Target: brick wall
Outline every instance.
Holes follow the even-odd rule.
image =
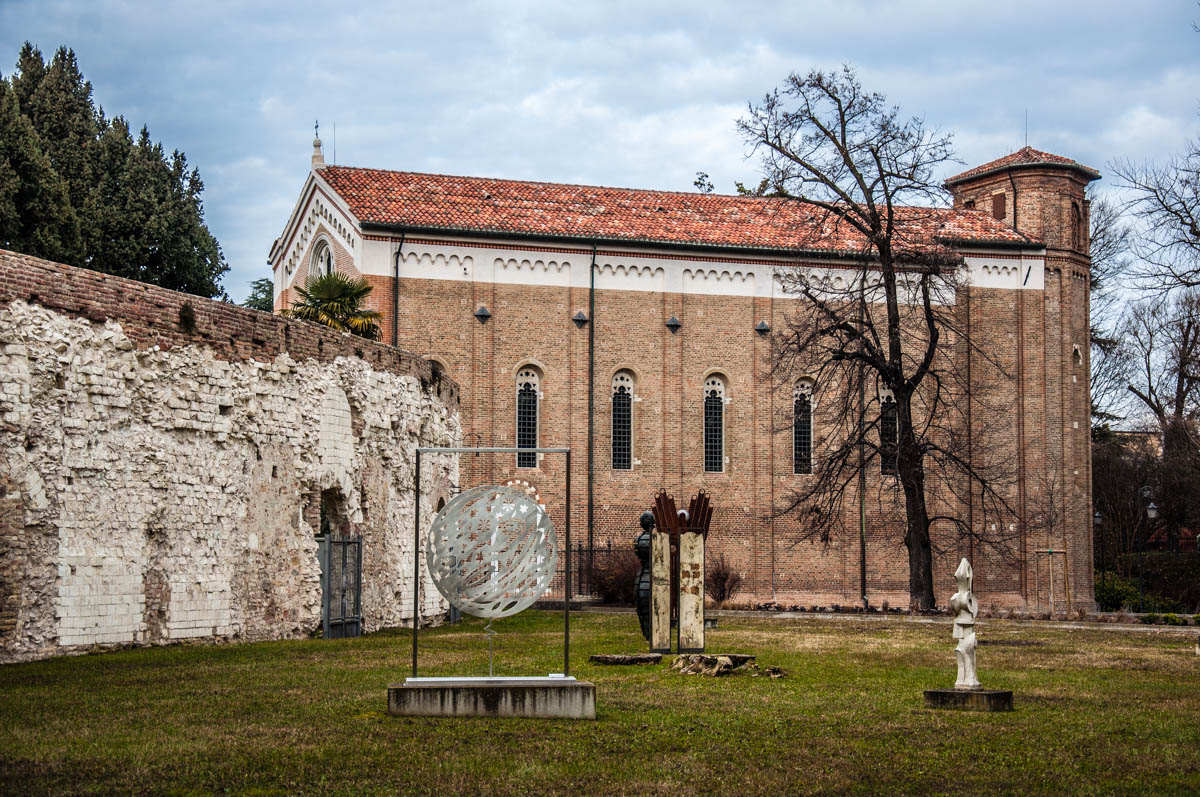
[[[1088,179],[1073,170],[1042,166],[1011,169],[954,185],[955,207],[966,207],[971,201],[980,212],[991,213],[993,196],[1004,195],[1005,220],[1022,233],[1046,243],[1045,289],[1039,298],[1028,298],[1007,315],[998,307],[987,314],[1002,325],[1006,315],[1020,333],[1026,355],[1017,404],[1017,449],[1023,454],[1019,498],[1027,510],[1029,531],[1024,542],[1019,570],[1022,593],[1030,606],[1046,610],[1053,592],[1060,610],[1064,596],[1070,593],[1072,604],[1093,605],[1093,590],[1089,370],[1090,352],[1089,309],[1089,208],[1085,196]],[[1000,329],[984,327],[988,337],[1003,335]]]
[[[683,499],[703,487],[716,504],[709,554],[727,554],[747,579],[743,599],[808,604],[856,604],[860,593],[857,485],[849,486],[841,531],[825,542],[807,539],[802,520],[776,511],[807,476],[792,474],[790,429],[791,385],[778,385],[771,375],[770,339],[753,332],[760,320],[778,332],[800,305],[775,290],[763,291],[763,277],[777,266],[761,260],[741,260],[718,250],[689,254],[631,246],[598,249],[596,307],[590,310],[586,276],[591,248],[535,241],[372,234],[352,254],[374,288],[372,307],[382,312],[384,336],[390,341],[394,322],[401,346],[440,363],[461,386],[465,443],[511,447],[515,442],[515,374],[528,363],[542,372],[541,444],[572,446],[572,539],[625,547],[638,532],[637,519],[660,487]],[[959,292],[956,307],[975,345],[948,344],[956,368],[970,371],[971,397],[956,400],[980,459],[1002,473],[997,486],[1012,511],[992,512],[957,483],[931,492],[931,505],[947,507],[980,538],[1010,537],[1002,546],[982,545],[942,524],[934,526],[936,595],[943,602],[955,588],[952,577],[959,556],[971,557],[984,604],[1046,609],[1051,588],[1059,601],[1068,592],[1073,606],[1092,606],[1090,456],[1087,372],[1087,212],[1084,177],[1068,168],[1021,167],[955,185],[957,207],[971,200],[981,212],[991,212],[993,195],[1003,195],[1005,220],[1047,247],[1044,259],[1034,243],[1022,254],[1009,249],[986,252],[991,264],[1033,282],[990,280]],[[872,603],[908,604],[908,568],[902,504],[891,481],[873,472],[868,477],[865,515],[867,593]],[[465,484],[523,478],[540,487],[561,530],[566,476],[561,458],[548,457],[535,469],[518,469],[509,456],[485,455],[463,459]],[[729,385],[725,420],[728,467],[719,475],[703,472],[702,384],[711,373],[721,373]],[[636,374],[633,470],[611,470],[610,385],[618,368]],[[695,283],[683,289],[653,282],[664,259],[687,260],[687,269],[737,272],[723,291]],[[594,430],[589,439],[588,338],[594,332]],[[588,442],[594,447],[594,515],[588,528]],[[759,281],[749,295],[738,295],[736,275],[754,270]],[[619,269],[642,290],[611,288]],[[815,419],[817,435],[830,410],[818,398]],[[403,277],[398,288],[391,277],[399,247]],[[580,330],[570,320],[580,309],[593,318]],[[482,325],[472,313],[485,305],[493,316]],[[663,324],[673,315],[683,323],[674,335]]]
[[[747,584],[743,599],[820,605],[857,603],[860,592],[857,490],[849,490],[842,532],[825,542],[804,539],[806,529],[796,516],[773,516],[790,491],[810,477],[792,474],[790,426],[791,386],[776,384],[770,374],[770,339],[753,331],[760,319],[779,331],[800,306],[794,299],[598,289],[595,308],[594,517],[590,535],[597,545],[628,546],[638,531],[637,519],[660,487],[682,498],[702,488],[713,496],[715,510],[709,555],[725,554],[742,571]],[[1060,602],[1069,579],[1074,605],[1091,606],[1087,463],[1086,365],[1070,368],[1071,341],[1086,329],[1086,286],[1068,280],[1060,285],[1058,260],[1046,265],[1046,291],[973,288],[960,292],[957,311],[967,315],[977,351],[961,343],[953,351],[961,370],[972,357],[976,397],[971,423],[982,449],[1008,469],[1001,489],[1014,512],[995,518],[978,505],[962,507],[963,520],[981,537],[1005,536],[1011,524],[1014,540],[998,548],[961,541],[946,524],[934,527],[937,596],[943,602],[954,589],[952,574],[959,556],[971,556],[985,605],[1046,608],[1049,588],[1044,562],[1038,579],[1036,550],[1069,550],[1070,571],[1057,557],[1054,591]],[[532,362],[543,372],[541,444],[573,447],[572,539],[587,541],[588,327],[576,328],[570,316],[588,308],[588,289],[431,278],[402,279],[399,289],[399,339],[404,346],[446,363],[451,376],[463,386],[463,419],[468,445],[515,445],[515,374],[521,365]],[[873,604],[907,605],[908,561],[903,543],[903,509],[890,480],[870,473],[866,501],[867,593]],[[517,469],[509,457],[484,455],[463,460],[464,483],[498,482],[518,476],[537,484],[562,523],[564,474],[561,461],[549,458],[536,469]],[[726,471],[716,474],[703,472],[702,384],[714,371],[727,378]],[[611,379],[618,369],[632,370],[637,382],[634,410],[634,469],[611,470]],[[392,278],[372,275],[387,331],[391,331]],[[1047,502],[1056,504],[1054,529],[1034,530],[1033,518]],[[997,253],[1017,266],[1044,267],[1041,260]],[[587,267],[588,252],[556,255]],[[467,257],[484,258],[465,245],[446,249]],[[472,317],[481,304],[493,314],[485,324]],[[683,324],[673,335],[663,323],[674,314]],[[826,409],[816,408],[818,435]],[[934,502],[958,499],[934,493]]]
[[[596,305],[594,516],[592,536],[597,545],[627,546],[637,531],[637,519],[660,487],[682,497],[705,488],[716,503],[710,554],[726,554],[747,578],[746,599],[822,605],[856,603],[860,588],[856,491],[849,495],[844,534],[828,541],[802,540],[805,529],[794,516],[770,517],[789,492],[806,478],[791,473],[790,387],[774,385],[769,374],[769,341],[752,331],[759,319],[779,330],[797,306],[788,300],[601,291]],[[543,370],[541,444],[574,447],[572,520],[575,540],[587,539],[587,327],[576,329],[569,317],[586,303],[586,290],[406,279],[400,287],[400,341],[448,363],[450,374],[463,385],[465,436],[471,445],[514,445],[515,373],[522,364],[533,363]],[[1059,395],[1058,386],[1047,384],[1043,323],[1057,324],[1039,292],[973,289],[973,329],[995,356],[977,357],[976,382],[990,392],[973,420],[978,433],[993,432],[992,448],[1017,468],[1018,449],[1026,454],[1007,496],[1013,507],[1031,499],[1030,483],[1045,479],[1042,447],[1060,439],[1061,414],[1045,415],[1046,393]],[[902,544],[903,512],[886,479],[872,472],[868,482],[867,536],[868,594],[873,603],[907,604],[908,556]],[[934,528],[942,551],[934,558],[943,600],[959,555],[972,555],[981,591],[993,605],[1034,605],[1019,546],[1002,553],[950,543],[950,529]],[[509,456],[484,456],[463,461],[467,483],[495,482],[518,476],[539,485],[561,520],[564,475],[560,459],[548,458],[536,469],[517,469]],[[611,375],[624,367],[636,373],[638,401],[634,405],[634,457],[640,460],[630,472],[611,470]],[[727,469],[719,474],[703,472],[701,387],[713,371],[727,378],[726,439]],[[1090,581],[1081,567],[1071,577],[1079,603],[1090,602]],[[985,537],[991,523],[1024,523],[1021,517],[990,518],[979,512],[973,522]],[[1085,548],[1086,525],[1068,534],[1068,544],[1077,550]],[[482,303],[494,314],[484,325],[471,314]],[[662,323],[673,314],[684,324],[674,335]],[[1087,454],[1080,447],[1066,453],[1075,468]],[[1026,426],[1020,429],[1011,416],[1018,405]],[[1032,560],[1033,544],[1027,541],[1026,558]]]

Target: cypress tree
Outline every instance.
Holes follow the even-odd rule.
[[[46,66],[39,49],[26,40],[19,54],[17,65],[17,70],[12,77],[11,81],[21,112],[25,113],[31,97],[41,83],[46,71]]]
[[[48,157],[41,151],[39,140],[28,119],[20,115],[17,94],[8,81],[0,77],[0,247],[58,261],[70,262],[77,257],[81,247],[78,219],[70,204],[66,185],[52,167]]]
[[[91,185],[90,150],[97,137],[96,111],[92,99],[92,86],[80,72],[74,52],[61,46],[45,70],[21,111],[31,122],[41,141],[43,150],[60,176],[67,181],[72,206],[80,212]]]
[[[21,121],[21,146],[39,153],[50,177],[29,165],[0,172],[0,204],[14,192],[4,186],[37,178],[38,195],[54,196],[53,185],[65,191],[66,207],[59,207],[46,197],[41,206],[57,207],[59,232],[36,244],[25,233],[6,235],[13,248],[72,264],[209,297],[225,295],[219,283],[228,268],[218,243],[205,226],[202,201],[203,181],[179,150],[167,156],[163,147],[152,141],[145,125],[135,142],[125,119],[119,116],[110,121],[93,103],[91,84],[84,78],[73,51],[62,46],[47,65],[38,49],[27,42],[21,51],[9,95]],[[25,214],[11,197],[0,209],[0,219]],[[75,235],[67,233],[73,223]]]

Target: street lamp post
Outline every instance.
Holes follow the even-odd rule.
[[[1147,523],[1147,530],[1140,545],[1134,546],[1142,549],[1137,552],[1138,576],[1138,585],[1139,593],[1145,594],[1144,562],[1146,551],[1146,544],[1153,533],[1155,522],[1160,516],[1159,509],[1154,501],[1150,500],[1152,492],[1150,486],[1144,486],[1139,494]]]

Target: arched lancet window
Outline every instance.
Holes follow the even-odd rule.
[[[897,470],[898,446],[898,410],[893,394],[889,391],[880,391],[880,411],[879,428],[881,473],[886,474],[895,474]]]
[[[797,382],[794,392],[793,413],[793,473],[798,474],[812,474],[812,451],[813,429],[812,404],[814,383],[810,380],[805,379]]]
[[[632,420],[634,389],[633,375],[628,371],[617,372],[612,381],[612,470],[632,470]]]
[[[706,380],[703,393],[704,397],[704,472],[724,472],[724,409],[726,394],[726,384],[720,376],[714,375]]]
[[[536,448],[538,444],[539,404],[539,393],[540,377],[535,369],[527,367],[520,370],[517,376],[516,415],[516,443],[518,448]],[[537,467],[538,455],[534,452],[522,452],[517,454],[517,467],[528,468]]]
[[[320,242],[314,250],[309,271],[309,279],[327,275],[332,273],[335,269],[331,247],[326,242]]]

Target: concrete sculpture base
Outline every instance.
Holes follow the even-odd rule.
[[[984,711],[1013,711],[1013,692],[1006,690],[969,689],[934,689],[924,691],[925,704],[927,708]]]
[[[388,689],[388,713],[398,716],[471,717],[507,717],[595,719],[595,685],[588,682],[579,682],[574,677],[552,676],[545,677],[475,678],[407,678],[403,684],[391,684]]]

